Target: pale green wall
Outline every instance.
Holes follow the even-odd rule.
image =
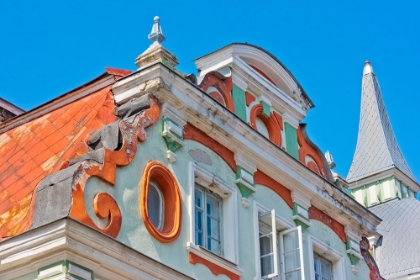
[[[99,224],[99,219],[93,214],[93,196],[99,192],[108,192],[117,201],[122,213],[122,226],[117,239],[128,246],[192,277],[200,279],[229,279],[223,275],[215,277],[208,268],[200,264],[193,265],[188,262],[188,253],[186,249],[186,243],[189,239],[189,233],[190,219],[188,215],[188,199],[187,195],[189,190],[188,179],[189,174],[188,165],[190,161],[194,161],[188,153],[189,150],[198,149],[208,154],[213,165],[197,164],[214,174],[235,188],[235,174],[225,162],[216,154],[206,147],[192,140],[185,140],[185,146],[176,151],[177,161],[171,165],[166,158],[166,145],[161,135],[161,120],[147,130],[147,140],[139,145],[135,158],[130,165],[118,168],[115,187],[110,186],[98,179],[92,178],[88,180],[85,190],[85,201],[87,210],[91,218]],[[140,214],[139,201],[140,192],[139,185],[142,173],[146,163],[151,160],[157,160],[167,165],[177,178],[180,188],[182,199],[182,227],[180,235],[175,242],[168,244],[163,244],[151,237],[144,225]],[[244,271],[242,279],[252,279],[256,276],[255,265],[255,260],[254,200],[269,209],[273,209],[288,221],[292,222],[292,211],[281,197],[266,187],[257,185],[257,191],[249,197],[250,203],[249,208],[244,208],[241,203],[241,196],[238,189],[237,193],[237,200],[239,243],[239,265]],[[367,267],[363,261],[359,262],[359,274],[355,277],[351,272],[350,261],[345,252],[345,244],[327,227],[313,220],[312,225],[304,234],[311,234],[320,239],[330,243],[333,248],[342,253],[346,261],[346,272],[349,279],[363,279],[363,275],[367,275]],[[306,271],[309,272],[309,257],[306,255]],[[304,247],[307,255],[307,241],[305,241]]]

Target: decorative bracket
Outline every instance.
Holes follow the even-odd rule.
[[[292,191],[293,209],[293,218],[297,226],[302,226],[303,230],[304,230],[310,226],[311,226],[308,210],[311,206],[310,199],[302,194],[295,191]]]
[[[357,266],[358,261],[364,257],[361,255],[360,246],[361,236],[359,232],[349,226],[345,226],[345,231],[347,240],[346,247],[346,251],[350,259],[352,266],[352,272],[357,275],[358,270],[356,264]]]
[[[236,179],[235,181],[241,193],[242,197],[242,204],[246,209],[249,205],[248,196],[255,192],[256,190],[254,183],[254,174],[257,170],[256,165],[242,155],[243,154],[236,153],[234,157],[237,165]]]
[[[178,149],[184,146],[184,141],[183,134],[184,136],[183,128],[186,124],[186,121],[176,109],[167,104],[165,104],[162,109],[163,113],[162,112],[163,117],[162,128],[162,136],[164,139],[168,148],[167,153],[167,157],[170,163],[175,162],[177,157],[175,153]]]

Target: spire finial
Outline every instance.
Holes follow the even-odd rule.
[[[151,32],[148,36],[148,38],[153,44],[155,43],[159,43],[159,44],[166,40],[164,35],[163,35],[161,27],[159,21],[160,23],[160,18],[157,16],[154,17],[154,23]]]
[[[370,73],[374,74],[373,69],[368,59],[367,61],[366,59],[363,73],[363,75],[370,74]]]

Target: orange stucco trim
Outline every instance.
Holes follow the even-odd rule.
[[[281,134],[280,132],[281,128],[275,116],[272,111],[269,118],[265,117],[262,113],[263,111],[263,107],[261,104],[257,104],[252,107],[252,108],[250,112],[250,123],[252,127],[256,130],[257,130],[256,121],[257,118],[260,118],[264,123],[267,128],[269,135],[269,139],[275,144],[280,147],[282,143]]]
[[[208,94],[215,99],[217,101],[224,106],[226,106],[226,104],[225,100],[220,92],[216,91],[213,91]]]
[[[323,223],[332,229],[340,238],[344,243],[347,243],[347,238],[345,232],[344,226],[332,218],[328,215],[324,213],[319,209],[313,206],[311,206],[308,210],[310,220],[311,219],[317,220]]]
[[[87,213],[84,198],[84,191],[87,180],[92,176],[97,177],[111,185],[115,185],[116,170],[117,166],[125,166],[131,163],[136,153],[139,142],[144,142],[147,136],[145,129],[153,124],[158,120],[160,113],[160,107],[157,100],[150,96],[149,101],[150,108],[146,110],[135,118],[132,124],[121,120],[119,123],[119,129],[122,135],[123,144],[121,148],[117,151],[106,149],[104,151],[104,164],[91,161],[84,161],[79,164],[76,179],[72,193],[73,199],[72,205],[69,216],[86,224],[104,233],[116,238],[121,228],[121,213],[116,202],[109,194],[101,193],[95,197],[94,204],[95,214],[100,218],[104,218],[108,212],[110,217],[108,225],[104,228],[99,228],[91,219]]]
[[[360,243],[361,254],[363,257],[370,271],[370,280],[386,280],[380,274],[379,268],[378,267],[373,257],[369,251],[370,246],[369,243],[368,239],[365,237],[363,237]]]
[[[165,243],[173,242],[180,235],[182,214],[181,207],[181,198],[179,188],[177,181],[169,169],[161,163],[156,161],[152,161],[147,164],[143,172],[142,181],[140,185],[140,212],[146,227],[151,235],[160,242]],[[156,182],[160,188],[163,198],[164,208],[163,226],[162,230],[157,229],[150,220],[149,216],[148,197],[150,180]]]
[[[247,91],[245,92],[246,102],[246,106],[248,106],[257,99],[252,95],[252,94]]]
[[[316,164],[309,162],[307,166],[307,167],[321,176],[328,180],[329,180],[326,171],[323,160],[321,158],[314,148],[305,140],[303,133],[303,127],[300,125],[298,129],[298,143],[300,147],[299,150],[299,159],[305,166],[306,164],[306,156],[310,156]]]
[[[204,265],[205,266],[210,269],[211,272],[215,275],[223,274],[230,278],[232,280],[239,280],[240,278],[238,275],[226,269],[221,267],[216,264],[205,259],[191,252],[189,252],[189,261],[190,263],[195,265],[199,263]]]
[[[232,83],[232,77],[229,77],[224,80],[223,80],[212,73],[207,73],[199,86],[199,88],[206,92],[209,87],[215,87],[221,94],[223,96],[224,102],[220,102],[220,101],[216,99],[220,103],[225,103],[226,108],[233,112],[235,111],[234,108],[234,102],[232,97],[231,94],[233,84]],[[214,97],[213,95],[210,96]]]
[[[291,191],[278,182],[273,179],[258,169],[255,173],[254,176],[254,183],[257,184],[265,186],[277,193],[279,196],[283,198],[283,199],[292,210],[293,208],[293,202],[291,194]]]
[[[194,140],[200,143],[209,148],[222,158],[230,167],[236,173],[237,166],[234,157],[234,153],[206,134],[194,126],[190,123],[187,123],[184,127],[184,139]]]

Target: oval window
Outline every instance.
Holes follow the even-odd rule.
[[[159,230],[161,230],[164,222],[163,219],[165,218],[163,217],[164,209],[163,211],[164,203],[162,193],[159,186],[156,182],[150,182],[149,185],[148,199],[148,203],[147,205],[148,209],[149,217],[153,225]]]
[[[156,239],[163,243],[169,243],[174,241],[180,234],[182,214],[181,209],[181,198],[179,188],[177,181],[168,168],[163,164],[157,161],[153,161],[148,163],[145,167],[140,187],[140,211],[145,225],[150,234]]]

